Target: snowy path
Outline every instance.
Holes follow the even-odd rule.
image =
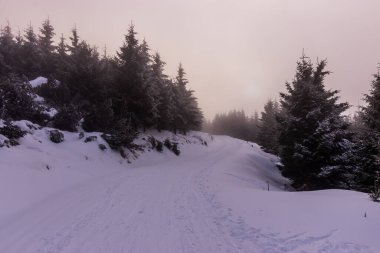
[[[27,252],[45,253],[52,252],[134,252],[142,253],[157,252],[192,252],[197,253],[208,252],[212,253],[239,252],[273,253],[302,252],[303,247],[322,241],[314,252],[369,252],[366,247],[353,244],[333,244],[327,240],[335,231],[328,231],[324,234],[316,237],[299,234],[292,234],[287,239],[274,233],[266,233],[250,224],[232,210],[232,208],[218,199],[216,189],[209,180],[214,180],[212,175],[225,163],[245,152],[248,144],[241,141],[231,142],[229,138],[219,137],[209,147],[197,152],[184,153],[180,158],[169,159],[165,162],[146,164],[110,173],[105,176],[97,177],[65,190],[58,192],[22,211],[13,215],[0,225],[0,252],[10,253]],[[256,165],[260,167],[260,161],[256,161]]]

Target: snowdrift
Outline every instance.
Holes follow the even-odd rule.
[[[80,139],[78,133],[63,132],[66,140],[58,144],[49,141],[49,128],[30,127],[30,123],[21,121],[15,123],[29,133],[19,140],[20,146],[0,148],[0,252],[258,252],[262,253],[305,252],[380,252],[380,205],[369,200],[367,194],[352,191],[332,190],[308,192],[292,192],[288,180],[281,176],[275,165],[279,162],[277,157],[263,152],[256,144],[243,141],[224,136],[212,136],[199,132],[191,132],[187,136],[153,131],[141,134],[135,143],[143,147],[143,151],[130,152],[126,159],[110,149],[99,133],[87,133]],[[150,136],[162,141],[169,139],[178,144],[181,154],[177,156],[165,147],[161,153],[151,147]],[[96,136],[87,142],[83,141],[90,136]],[[99,144],[106,146],[105,150],[99,149]]]

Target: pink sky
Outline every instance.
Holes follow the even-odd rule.
[[[101,48],[106,44],[109,52],[114,53],[122,43],[129,24],[133,20],[140,39],[146,38],[153,52],[158,50],[167,63],[167,73],[173,76],[180,60],[188,74],[190,88],[194,90],[206,117],[211,118],[216,112],[223,112],[233,109],[243,109],[251,115],[255,110],[260,111],[268,98],[278,98],[279,91],[283,91],[285,81],[291,81],[294,75],[296,62],[304,49],[306,54],[314,60],[328,58],[328,67],[333,73],[326,81],[326,87],[341,90],[342,101],[347,101],[354,106],[361,104],[362,94],[367,93],[380,58],[380,19],[378,15],[380,8],[380,1],[376,0],[245,0],[235,1],[197,0],[193,1],[173,0],[150,1],[144,0],[110,0],[106,1],[72,0],[0,0],[0,24],[4,24],[8,19],[15,32],[19,29],[23,30],[30,21],[37,30],[43,20],[49,16],[58,34],[62,33],[67,36],[75,23],[79,31],[81,38]]]

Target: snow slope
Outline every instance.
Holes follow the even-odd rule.
[[[56,145],[48,140],[47,129],[33,130],[21,140],[21,146],[0,149],[0,252],[142,252],[197,252],[255,252],[259,253],[308,252],[332,253],[347,252],[380,252],[380,204],[371,202],[366,194],[356,192],[332,190],[296,193],[284,191],[288,184],[274,166],[278,158],[261,151],[257,145],[224,136],[212,136],[194,131],[187,136],[176,135],[166,132],[151,132],[141,136],[137,143],[150,147],[146,141],[148,134],[160,139],[170,138],[180,143],[181,155],[177,156],[165,148],[162,154],[154,150],[130,156],[132,164],[110,149],[101,152],[97,145],[104,142],[99,136],[95,142],[84,143],[75,133],[65,133],[65,142]],[[200,137],[208,142],[208,146],[200,145]],[[131,159],[135,156],[140,156],[135,160]]]

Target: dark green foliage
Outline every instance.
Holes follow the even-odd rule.
[[[99,149],[103,151],[107,149],[107,148],[104,144],[100,144],[98,145]]]
[[[157,141],[156,150],[159,152],[163,152],[163,143],[161,141]]]
[[[97,140],[97,136],[89,136],[87,137],[86,137],[84,141],[85,143],[92,142]]]
[[[280,158],[283,164],[282,174],[292,179],[294,188],[307,190],[329,188],[351,188],[353,173],[357,168],[355,164],[355,145],[352,141],[352,132],[348,129],[349,124],[340,114],[348,108],[348,103],[338,103],[338,91],[325,90],[324,79],[329,72],[324,70],[327,61],[320,61],[315,68],[305,56],[298,62],[295,78],[291,84],[286,83],[287,93],[281,93],[281,102],[283,113],[279,119],[281,130],[279,141],[281,146]]]
[[[49,131],[49,137],[52,142],[56,143],[60,143],[64,141],[64,134],[61,132],[57,130],[53,130]]]
[[[366,163],[363,164],[359,179],[357,183],[362,188],[368,191],[371,190],[372,182],[377,180],[378,175],[380,171],[380,103],[380,73],[374,75],[374,79],[372,82],[370,93],[363,98],[367,104],[363,107],[354,121],[357,134],[358,145],[360,149],[360,153],[365,159]]]
[[[103,134],[101,137],[106,141],[113,150],[122,150],[123,147],[127,147],[131,146],[133,141],[136,137],[137,136],[137,132],[132,128],[130,122],[126,120],[122,120],[118,122],[117,123],[114,128],[110,133]]]
[[[280,115],[280,108],[277,101],[270,100],[264,105],[264,110],[261,114],[261,117],[259,126],[259,130],[257,139],[258,143],[264,148],[264,151],[274,154],[279,154],[279,134],[280,130],[279,129],[279,125],[277,119]]]
[[[0,118],[3,119],[20,120],[24,119],[39,123],[40,124],[44,124],[48,117],[47,115],[43,113],[43,109],[33,99],[33,94],[31,86],[26,81],[16,77],[12,77],[10,78],[0,79]]]
[[[170,141],[169,139],[165,139],[164,144],[164,146],[178,156],[179,154],[180,156],[180,150],[178,148],[178,144],[175,142]]]
[[[79,116],[78,111],[73,105],[66,105],[61,107],[61,108],[58,112],[54,117],[52,121],[54,127],[63,130],[73,132],[77,131],[78,122],[80,118],[80,114]]]
[[[192,91],[187,88],[188,81],[185,77],[185,72],[180,64],[175,81],[170,80],[164,73],[164,63],[158,53],[152,56],[147,42],[138,40],[133,25],[130,26],[123,45],[115,58],[108,58],[106,53],[100,58],[97,49],[80,38],[78,30],[74,27],[67,45],[65,38],[61,36],[58,43],[54,43],[55,30],[49,19],[45,19],[41,26],[37,35],[30,23],[23,34],[13,35],[9,25],[4,26],[0,34],[0,63],[1,95],[5,94],[5,90],[12,90],[6,94],[12,99],[3,99],[0,110],[0,117],[4,119],[27,119],[38,123],[49,124],[60,129],[70,131],[76,131],[79,119],[83,119],[82,126],[85,131],[99,131],[107,133],[114,147],[127,145],[131,145],[131,140],[137,131],[149,128],[186,132],[193,129],[199,129],[202,119],[202,115]],[[39,112],[39,105],[34,103],[32,95],[33,91],[43,98],[47,107],[54,107],[59,111],[51,121],[47,115]],[[6,79],[13,73],[31,80],[41,75],[48,77],[48,82],[32,89],[26,80],[14,82]]]
[[[0,128],[0,134],[8,138],[9,139],[18,139],[24,136],[25,136],[26,132],[21,130],[18,126],[15,126],[11,124],[5,124],[5,126],[1,127]]]
[[[377,172],[374,177],[374,182],[372,191],[369,194],[370,198],[374,201],[376,202],[380,201],[380,172]]]
[[[175,155],[179,156],[180,154],[180,150],[178,148],[178,144],[174,142],[172,144],[172,149],[171,150]]]
[[[172,149],[172,144],[170,140],[169,139],[165,139],[164,144],[165,147],[170,150]]]

